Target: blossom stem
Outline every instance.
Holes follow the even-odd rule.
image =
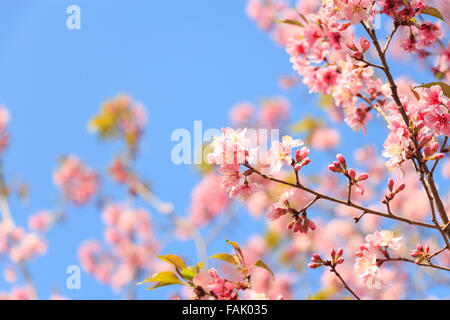
[[[383,263],[390,262],[407,262],[419,265],[420,266],[428,267],[442,270],[449,271],[450,271],[450,268],[445,267],[433,264],[431,262],[427,263],[415,263],[415,261],[407,258],[402,257],[398,257],[396,258],[391,258],[381,259],[377,259],[377,261],[380,265],[380,267]]]
[[[343,285],[357,300],[361,300],[361,299],[347,284],[339,273],[336,269],[336,267],[332,265],[331,267],[331,271],[336,275]]]
[[[390,124],[390,121],[386,114],[378,105],[373,103],[370,99],[364,96],[363,94],[359,93],[358,92],[357,96],[366,102],[369,106],[371,108],[375,109],[383,118],[386,122],[388,124]]]
[[[247,163],[243,164],[243,165],[250,169],[255,173],[268,180],[272,181],[296,188],[305,191],[314,195],[319,199],[323,199],[340,204],[341,204],[358,209],[366,213],[380,216],[407,223],[411,225],[417,225],[423,227],[434,229],[437,229],[437,226],[428,223],[417,221],[412,220],[391,214],[384,213],[379,211],[361,206],[354,203],[349,203],[345,200],[342,200],[328,196],[313,190],[302,185],[299,185],[268,176],[262,173]]]
[[[427,259],[429,261],[434,257],[438,255],[447,249],[447,246],[444,246],[444,247],[434,253],[430,255]]]
[[[425,162],[423,162],[423,158],[419,146],[416,135],[410,124],[410,120],[402,104],[398,93],[397,86],[393,78],[386,60],[386,56],[379,43],[374,28],[370,29],[363,21],[360,22],[372,40],[384,68],[383,70],[390,85],[392,96],[397,106],[398,110],[411,134],[411,139],[414,145],[415,156],[418,162],[418,166],[420,174],[425,176],[425,178],[421,180],[423,186],[427,193],[432,210],[433,212],[433,201],[436,205],[436,208],[443,223],[447,224],[449,221],[445,208],[440,197],[432,176]],[[443,234],[444,241],[448,245],[448,238]],[[450,230],[446,230],[446,235],[450,237]],[[435,224],[439,224],[436,221]],[[441,230],[440,226],[438,229]]]
[[[441,154],[445,150],[448,139],[448,138],[446,135],[445,137],[440,150]],[[433,174],[437,166],[437,163],[438,165],[440,159],[436,159],[434,164],[430,172],[432,174]]]

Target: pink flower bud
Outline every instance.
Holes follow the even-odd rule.
[[[335,249],[333,248],[332,250],[331,248],[330,255],[333,259],[335,259],[336,253]]]
[[[424,149],[424,153],[425,157],[429,157],[435,153],[436,153],[439,147],[439,143],[436,141],[432,141],[426,145]]]
[[[364,173],[360,175],[357,180],[359,181],[363,181],[368,179],[369,175],[366,173]]]
[[[353,180],[355,179],[356,175],[356,173],[354,169],[349,169],[348,173],[350,178]]]
[[[311,159],[309,158],[307,158],[303,160],[302,165],[303,166],[304,166],[308,165],[311,161]]]
[[[312,269],[315,269],[321,266],[321,264],[312,263],[312,262],[308,264],[308,267]]]
[[[316,228],[316,226],[313,221],[308,219],[308,225],[310,229],[314,231]]]
[[[339,31],[343,31],[347,29],[351,24],[351,22],[346,22],[348,23],[344,23],[340,25],[339,25],[338,29]]]
[[[431,158],[429,159],[435,160],[439,160],[443,158],[444,158],[445,155],[442,153],[438,153],[436,154]]]
[[[341,170],[337,168],[333,165],[329,165],[328,168],[330,170],[334,172],[338,172],[337,173],[341,172]]]
[[[321,262],[323,261],[319,255],[317,254],[313,254],[311,260],[314,262]]]
[[[341,154],[337,154],[336,157],[336,158],[345,170],[346,166],[346,161],[345,157]]]
[[[294,165],[294,169],[297,171],[298,171],[302,168],[302,164],[298,163]]]
[[[358,51],[358,49],[354,43],[353,41],[347,41],[346,44],[347,48],[348,48],[353,51]]]
[[[370,47],[370,42],[363,36],[360,40],[360,43],[362,50],[363,48],[363,52],[366,52]]]
[[[341,257],[342,256],[344,251],[343,248],[339,248],[338,252],[337,253],[338,257]]]
[[[297,150],[296,153],[296,161],[299,162],[302,160],[301,157],[301,150]]]
[[[344,262],[344,258],[340,257],[337,261],[337,264],[342,264]]]
[[[290,230],[293,228],[296,223],[296,222],[297,221],[293,220],[287,225],[287,229]]]
[[[304,147],[300,150],[297,150],[296,153],[296,158],[297,162],[301,162],[303,160],[309,155],[310,151],[310,149],[306,147]]]
[[[398,193],[404,190],[406,185],[404,184],[406,183],[402,183],[396,190],[395,193]]]
[[[361,59],[362,57],[362,53],[358,52],[354,52],[350,55],[354,58],[357,59]]]
[[[394,186],[394,180],[391,178],[390,177],[388,181],[388,185],[389,191],[391,191],[392,193]]]

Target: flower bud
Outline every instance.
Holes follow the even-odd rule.
[[[348,48],[353,51],[356,51],[357,53],[358,49],[354,43],[353,41],[347,41],[346,44],[347,48]]]
[[[430,157],[432,155],[437,152],[437,151],[439,147],[439,143],[435,140],[427,144],[424,149],[424,154],[426,158]]]
[[[287,225],[287,229],[290,230],[293,228],[296,223],[296,222],[297,221],[293,220]]]
[[[369,175],[366,173],[364,173],[360,175],[357,180],[359,181],[363,181],[368,179]]]
[[[389,191],[391,191],[392,193],[394,186],[394,180],[391,178],[390,177],[388,181],[388,185]]]
[[[366,52],[370,47],[370,42],[363,36],[360,40],[360,44],[363,51],[364,52]]]
[[[349,169],[348,174],[351,179],[354,180],[356,176],[356,173],[354,169]]]
[[[304,166],[308,165],[311,161],[311,159],[309,158],[307,158],[303,160],[302,165],[303,166]]]
[[[314,231],[316,228],[316,226],[312,220],[308,219],[308,227],[312,230]]]
[[[336,166],[330,164],[328,167],[329,170],[337,173],[341,172],[341,171],[340,167],[339,169],[335,167]]]
[[[332,250],[331,248],[330,255],[333,259],[334,261],[336,254],[336,252],[334,248]]]
[[[442,153],[438,153],[436,154],[429,159],[432,160],[439,160],[443,158],[444,158],[445,155]]]
[[[338,29],[339,31],[343,31],[347,29],[351,24],[351,22],[346,22],[348,23],[344,23],[340,25],[339,25]]]
[[[345,157],[341,154],[337,154],[336,157],[336,158],[345,170],[346,166],[346,161]]]
[[[321,266],[323,264],[319,264],[313,263],[312,262],[308,264],[308,267],[312,269],[315,269]]]
[[[406,185],[404,184],[406,183],[402,183],[396,190],[395,193],[398,193],[404,190]]]
[[[303,160],[309,155],[310,151],[310,149],[306,147],[304,147],[300,150],[297,150],[296,153],[296,160],[297,162],[301,162]]]

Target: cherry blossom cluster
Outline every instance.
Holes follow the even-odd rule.
[[[411,252],[411,257],[416,258],[415,263],[418,264],[419,264],[427,259],[429,259],[429,255],[430,249],[429,245],[425,245],[425,247],[419,244],[418,244],[416,249]]]
[[[35,232],[31,231],[27,231],[23,228],[15,225],[10,221],[2,221],[0,224],[0,257],[5,264],[5,268],[3,274],[5,281],[13,286],[9,293],[0,292],[0,299],[22,300],[35,299],[36,297],[35,289],[28,284],[24,286],[19,285],[19,274],[23,274],[29,261],[37,257],[47,253],[47,244],[41,236]]]
[[[335,267],[335,266],[343,263],[344,262],[344,258],[342,257],[344,253],[344,251],[341,247],[337,252],[335,249],[331,249],[330,254],[331,260],[326,260],[324,261],[318,254],[314,254],[311,259],[311,261],[308,265],[308,267],[314,269],[318,268],[322,266],[330,266]]]
[[[251,147],[250,139],[246,137],[246,129],[239,131],[229,128],[223,128],[221,137],[217,137],[212,141],[213,151],[206,157],[211,164],[216,164],[220,165],[219,172],[223,175],[221,181],[221,186],[231,199],[237,197],[244,201],[249,200],[256,193],[262,190],[263,186],[258,180],[252,181],[255,171],[247,165],[254,162],[259,158],[257,153],[259,149]],[[294,139],[290,136],[283,136],[281,142],[277,141],[272,142],[272,146],[265,155],[261,155],[265,161],[266,166],[265,170],[272,174],[279,174],[284,164],[292,166],[296,172],[311,162],[308,156],[310,150],[306,147],[296,151],[294,157],[292,156],[294,149],[303,145],[303,141],[299,139]],[[290,205],[289,198],[295,195],[296,189],[284,193],[280,200],[272,206],[267,215],[272,221],[288,213],[294,218],[288,225],[288,229],[292,229],[296,232],[306,233],[308,229],[315,230],[315,224],[308,218],[306,209],[298,211]],[[241,173],[241,165],[247,166],[249,169]],[[216,211],[214,212],[218,212],[223,209],[223,205]],[[223,201],[219,201],[218,204],[224,203]]]
[[[370,289],[381,289],[383,283],[381,279],[381,274],[379,260],[377,254],[382,254],[384,258],[389,258],[388,249],[396,250],[400,249],[402,237],[395,237],[393,232],[389,230],[385,230],[381,231],[377,231],[374,233],[366,236],[366,242],[360,246],[360,250],[354,254],[357,258],[354,266],[361,283],[368,287]]]
[[[418,147],[423,150],[423,157],[424,161],[428,161],[441,159],[444,155],[438,151],[439,144],[436,140],[440,135],[450,136],[450,116],[448,112],[449,99],[444,95],[441,86],[437,85],[422,90],[422,96],[418,100],[412,99],[407,96],[401,96],[403,107],[408,113],[409,118],[414,125],[413,134],[412,136],[410,128],[406,125],[398,108],[393,101],[387,105],[387,106],[390,132],[384,144],[383,156],[389,159],[387,163],[388,167],[395,168],[399,166],[406,160],[416,157],[416,147],[413,140],[417,140]]]
[[[17,227],[7,222],[2,222],[0,225],[0,254],[7,254],[13,263],[19,263],[31,259],[35,256],[45,254],[47,250],[47,245],[43,239],[37,234],[33,232],[27,232],[21,227]]]
[[[283,216],[287,214],[294,218],[288,223],[287,228],[289,230],[293,230],[294,232],[307,233],[309,229],[313,231],[317,228],[313,221],[308,218],[306,208],[299,211],[294,208],[291,204],[290,199],[293,199],[296,195],[298,189],[292,189],[283,193],[278,202],[274,203],[269,209],[267,213],[267,217],[272,221],[274,221]]]
[[[404,183],[400,184],[397,188],[394,189],[395,185],[394,179],[390,178],[388,180],[388,185],[389,193],[385,195],[385,199],[382,202],[386,204],[387,204],[392,200],[394,199],[396,195],[405,189],[406,184]]]
[[[88,273],[93,275],[101,282],[109,285],[116,290],[120,290],[127,284],[131,284],[134,280],[139,272],[143,271],[147,272],[152,271],[153,266],[152,261],[158,246],[153,236],[152,228],[149,214],[146,210],[130,208],[121,204],[110,204],[104,208],[102,215],[103,220],[106,225],[104,233],[104,239],[109,248],[103,248],[100,242],[96,240],[91,240],[84,243],[79,250],[79,256],[83,267]]]
[[[392,100],[389,84],[382,81],[374,72],[374,68],[386,69],[366,60],[365,54],[371,47],[370,41],[364,36],[359,41],[359,48],[356,44],[353,25],[362,24],[369,26],[377,14],[386,14],[394,20],[394,32],[408,30],[409,34],[402,46],[410,51],[422,50],[439,42],[442,37],[440,23],[425,22],[419,23],[416,18],[423,13],[428,14],[429,6],[426,1],[367,1],[343,1],[331,0],[325,2],[320,10],[314,12],[289,10],[286,6],[274,6],[272,1],[257,5],[258,1],[251,1],[252,7],[278,9],[278,13],[270,13],[283,25],[287,24],[290,31],[286,33],[284,45],[291,56],[291,62],[311,92],[332,96],[333,105],[327,108],[332,118],[340,120],[342,113],[346,123],[355,130],[366,129],[366,125],[373,117],[370,111],[375,110],[387,120],[390,133],[386,141],[383,155],[389,159],[387,165],[391,168],[397,168],[405,159],[410,159],[413,146],[412,138],[421,141],[431,133],[435,137],[442,135],[449,136],[449,119],[447,98],[443,96],[439,86],[423,89],[423,100],[418,92],[413,100],[410,93],[400,97],[410,119],[414,124],[416,137],[413,137],[404,118],[398,110],[397,102]],[[438,104],[429,103],[428,96],[432,90],[435,97],[440,96]],[[444,48],[440,60],[448,59]],[[249,14],[252,18],[258,20],[259,15]],[[425,147],[426,143],[422,143],[420,147]]]
[[[99,186],[99,176],[95,171],[85,165],[77,156],[72,155],[62,159],[59,168],[54,172],[53,177],[54,182],[62,191],[64,199],[65,199],[77,205],[81,205],[86,203],[97,193]]]
[[[350,168],[347,169],[347,165],[345,157],[341,154],[337,154],[336,159],[338,159],[328,166],[328,169],[332,171],[337,173],[341,173],[348,178],[349,182],[349,186],[355,186],[355,190],[361,195],[365,194],[364,193],[364,189],[359,183],[369,178],[369,176],[366,172],[361,174],[357,177],[356,171],[354,169]]]

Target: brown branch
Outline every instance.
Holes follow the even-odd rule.
[[[447,224],[449,221],[444,205],[441,200],[432,175],[423,159],[417,139],[416,134],[411,126],[411,122],[402,104],[398,93],[397,86],[390,71],[385,55],[378,41],[375,30],[369,28],[362,20],[361,24],[372,40],[380,59],[381,63],[385,70],[383,70],[390,85],[393,100],[395,101],[397,108],[410,132],[412,143],[413,141],[415,156],[418,163],[419,175],[426,177],[421,180],[423,186],[429,196],[430,206],[433,211],[433,201],[436,205],[436,208],[443,223]],[[443,236],[445,243],[448,244],[448,239],[444,234]],[[450,236],[450,230],[447,230],[445,235]],[[440,226],[438,229],[441,230]]]
[[[423,222],[417,221],[412,220],[398,216],[377,211],[377,210],[372,209],[361,206],[354,203],[349,203],[345,200],[342,200],[328,196],[318,192],[306,187],[301,184],[297,185],[297,184],[292,183],[268,176],[262,173],[247,163],[242,164],[255,173],[268,180],[289,186],[295,188],[299,189],[314,195],[319,199],[324,199],[336,203],[345,205],[353,208],[358,209],[369,214],[372,214],[384,217],[403,222],[410,224],[433,229],[438,229],[435,225]]]
[[[383,118],[386,122],[388,124],[390,124],[390,121],[385,112],[378,105],[373,103],[370,99],[364,96],[363,94],[359,93],[356,95],[363,100],[368,104],[370,108],[375,109]]]
[[[398,24],[394,22],[394,26],[393,30],[389,36],[387,37],[387,41],[383,49],[383,54],[386,54],[387,51],[389,46],[396,31],[398,30],[399,24]]]
[[[430,262],[430,260],[434,257],[438,255],[447,249],[447,246],[444,247],[432,254],[425,259]]]
[[[380,266],[385,263],[388,262],[405,262],[412,263],[417,265],[426,267],[433,268],[446,271],[450,271],[450,268],[445,267],[433,264],[429,262],[430,263],[415,263],[415,261],[410,259],[401,257],[396,257],[398,258],[391,258],[381,259],[377,259],[377,263],[378,262]]]
[[[335,274],[341,282],[347,291],[348,290],[357,300],[361,300],[359,296],[350,288],[339,273],[336,269],[336,267],[332,265],[331,266],[331,272],[335,273]]]
[[[444,152],[448,138],[446,135],[445,137],[440,150],[441,153]],[[434,164],[430,172],[432,174],[433,174],[440,160],[441,159],[437,159]]]

